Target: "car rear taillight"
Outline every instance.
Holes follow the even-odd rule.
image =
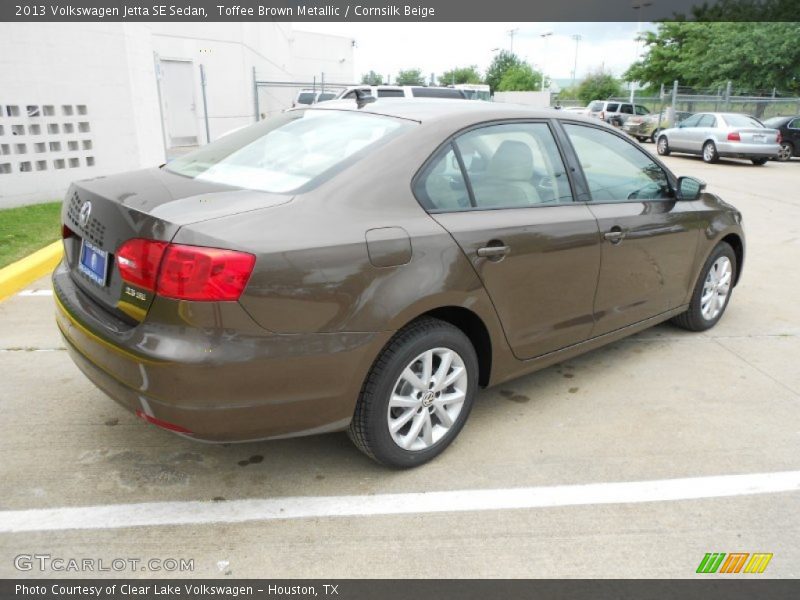
[[[239,299],[253,270],[256,257],[247,253],[223,249],[184,245],[141,239],[132,239],[124,243],[117,252],[117,262],[122,279],[131,284],[154,292],[160,296],[180,300],[203,301],[234,301]]]
[[[126,282],[149,291],[156,291],[158,270],[164,253],[168,245],[166,242],[162,242],[138,238],[126,241],[118,250],[116,257],[119,271],[122,279]]]
[[[777,134],[776,141],[776,143],[780,144],[781,142],[782,144],[782,135],[779,131]]]
[[[62,234],[62,239],[67,239],[75,235],[73,231],[66,225],[62,224],[61,232]]]
[[[727,135],[727,140],[730,141],[741,141],[740,133],[736,132],[732,132]]]
[[[250,254],[229,250],[172,244],[168,247],[163,260],[158,280],[157,294],[174,299],[202,301],[233,301],[238,299],[243,291],[251,274],[256,258]]]
[[[601,120],[605,120],[605,113],[606,112],[602,111],[600,113],[600,118]]]

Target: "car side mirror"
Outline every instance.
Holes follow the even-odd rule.
[[[698,199],[700,195],[706,187],[706,183],[704,181],[688,176],[683,176],[678,178],[677,183],[677,200],[687,200],[689,201]]]

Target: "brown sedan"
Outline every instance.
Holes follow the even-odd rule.
[[[53,275],[58,322],[73,360],[100,389],[150,423],[192,438],[213,441],[255,440],[346,430],[357,446],[375,460],[397,467],[417,466],[439,454],[463,428],[479,387],[491,386],[581,354],[669,319],[694,332],[711,328],[721,317],[741,272],[744,250],[741,214],[690,177],[677,178],[654,157],[605,124],[570,114],[489,103],[360,99],[300,108],[234,133],[163,167],[79,182],[70,189],[63,208],[65,259]]]

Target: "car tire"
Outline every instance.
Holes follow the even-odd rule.
[[[657,147],[657,153],[662,156],[669,156],[671,151],[670,150],[668,140],[666,136],[663,135],[658,138]]]
[[[731,246],[725,242],[720,242],[713,250],[706,261],[693,291],[688,310],[672,319],[674,324],[684,329],[697,332],[709,329],[718,322],[724,313],[730,299],[737,273],[738,267],[735,254]],[[724,296],[719,292],[724,290]]]
[[[794,145],[790,142],[786,141],[781,143],[781,147],[779,152],[777,156],[777,160],[781,162],[785,162],[790,160],[794,154]]]
[[[347,435],[359,449],[375,461],[393,468],[409,468],[421,465],[439,455],[457,436],[470,413],[478,385],[478,361],[476,352],[468,337],[459,329],[441,320],[425,317],[413,322],[398,332],[383,349],[373,365],[363,385]]]
[[[717,151],[716,146],[713,141],[708,140],[704,144],[702,150],[702,157],[704,162],[712,164],[719,162],[719,155]]]
[[[651,139],[652,143],[656,144],[661,130],[657,129],[651,134],[650,141]]]
[[[768,160],[767,158],[755,158],[750,160],[755,166],[762,166],[766,164]]]

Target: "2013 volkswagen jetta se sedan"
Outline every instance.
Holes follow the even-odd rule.
[[[708,329],[720,320],[741,273],[744,245],[740,213],[690,177],[677,178],[654,157],[605,124],[573,115],[491,103],[407,100],[365,101],[361,99],[292,110],[234,133],[162,167],[78,182],[70,188],[63,208],[64,259],[53,275],[58,323],[74,362],[100,389],[150,423],[202,441],[242,441],[346,430],[359,449],[383,464],[400,467],[419,465],[440,453],[463,428],[479,388],[493,385],[583,353],[668,319],[694,332]]]

